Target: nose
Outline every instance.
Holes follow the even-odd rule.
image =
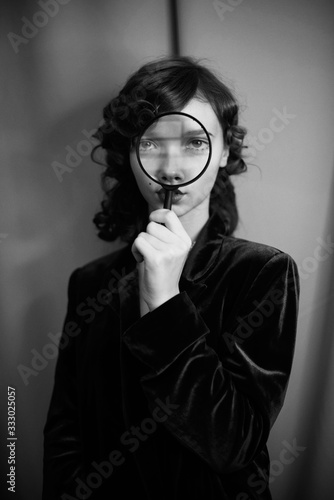
[[[179,154],[174,154],[171,152],[166,152],[160,159],[160,166],[158,176],[159,181],[170,185],[183,183],[184,179],[184,174],[182,170],[182,167]]]

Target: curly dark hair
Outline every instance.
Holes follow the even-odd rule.
[[[146,123],[159,113],[182,110],[191,99],[195,97],[210,103],[220,122],[223,132],[224,142],[229,149],[229,154],[226,167],[220,168],[210,196],[210,214],[214,212],[218,213],[225,225],[225,230],[229,235],[235,230],[238,220],[238,216],[234,188],[228,176],[246,171],[246,164],[242,157],[243,143],[246,130],[238,124],[239,107],[236,99],[230,89],[215,76],[210,70],[190,57],[165,57],[143,66],[129,78],[119,95],[111,100],[103,109],[103,121],[93,136],[99,141],[92,151],[93,162],[102,163],[97,158],[97,152],[101,147],[105,153],[105,169],[102,174],[102,184],[105,194],[100,211],[96,214],[93,220],[99,231],[98,236],[103,240],[112,241],[118,238],[131,243],[140,231],[144,230],[148,216],[147,204],[139,190],[130,166],[129,153],[134,138],[139,135]]]

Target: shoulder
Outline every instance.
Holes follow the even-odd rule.
[[[256,242],[229,236],[224,238],[221,249],[219,263],[216,269],[215,276],[223,286],[229,290],[236,301],[242,296],[252,297],[257,300],[261,294],[277,293],[290,294],[294,301],[299,295],[299,279],[297,266],[293,258],[287,253],[275,247],[268,245]]]
[[[265,244],[232,236],[228,236],[224,238],[223,245],[223,252],[226,254],[236,255],[241,258],[246,259],[250,259],[254,262],[259,261],[259,263],[265,263],[273,258],[277,258],[282,261],[287,260],[293,260],[289,254],[275,247]]]
[[[69,293],[76,291],[76,295],[83,296],[93,295],[99,290],[103,289],[111,280],[115,281],[122,278],[126,275],[133,260],[130,246],[125,246],[99,258],[93,260],[82,266],[75,269],[70,276],[69,285]]]
[[[221,259],[226,264],[231,265],[234,269],[238,267],[241,273],[243,269],[249,273],[256,275],[262,271],[269,270],[273,272],[281,273],[289,270],[297,275],[298,273],[297,266],[293,258],[287,253],[275,247],[265,244],[239,238],[232,236],[224,237],[221,253]]]

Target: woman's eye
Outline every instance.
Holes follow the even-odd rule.
[[[189,141],[187,145],[187,149],[194,151],[200,151],[198,152],[207,151],[208,147],[208,142],[204,140],[200,139],[193,139]]]
[[[139,146],[139,150],[144,152],[154,150],[156,146],[155,145],[152,141],[148,140],[141,140]]]

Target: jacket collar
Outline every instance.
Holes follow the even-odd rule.
[[[221,219],[221,218],[218,214],[214,213],[210,217],[200,232],[194,245],[189,254],[182,273],[182,279],[197,283],[205,279],[212,271],[215,267],[218,258],[222,248],[223,240],[227,230],[227,221]]]

